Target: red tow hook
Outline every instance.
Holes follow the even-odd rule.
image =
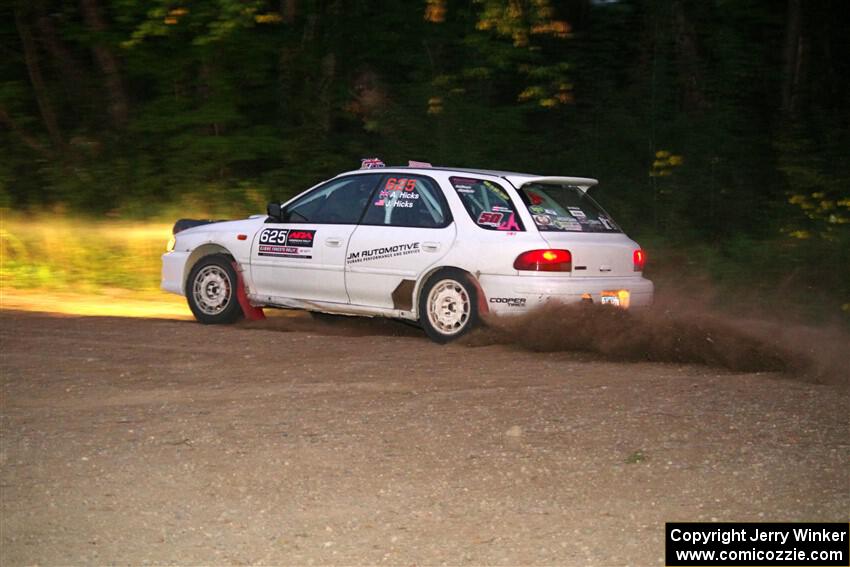
[[[233,261],[232,265],[237,275],[237,299],[244,314],[245,319],[250,321],[266,319],[262,308],[252,306],[249,301],[246,294],[242,273],[237,263]]]

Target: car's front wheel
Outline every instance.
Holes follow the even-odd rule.
[[[439,343],[446,343],[462,336],[472,329],[478,322],[477,292],[468,275],[458,269],[444,269],[431,276],[424,286],[419,298],[419,318],[421,326],[432,340]]]
[[[204,257],[195,264],[190,273],[187,283],[186,293],[189,306],[196,319],[203,324],[227,324],[235,322],[243,316],[243,312],[237,297],[238,277],[230,259],[226,256],[217,254]]]

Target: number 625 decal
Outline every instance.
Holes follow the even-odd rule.
[[[264,229],[259,238],[259,242],[265,244],[277,244],[281,245],[285,244],[288,231],[287,229],[277,229],[267,228],[269,229]]]

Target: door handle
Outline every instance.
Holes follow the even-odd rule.
[[[422,245],[422,249],[427,252],[436,252],[440,249],[440,244],[435,242],[424,242]]]
[[[342,238],[330,237],[325,240],[327,246],[334,247],[339,247],[342,243]]]

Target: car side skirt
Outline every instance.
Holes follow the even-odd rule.
[[[286,309],[296,309],[343,315],[360,316],[383,317],[416,320],[418,316],[413,311],[329,302],[304,300],[279,297],[260,296],[253,294],[247,294],[252,305],[260,307],[268,307]]]

